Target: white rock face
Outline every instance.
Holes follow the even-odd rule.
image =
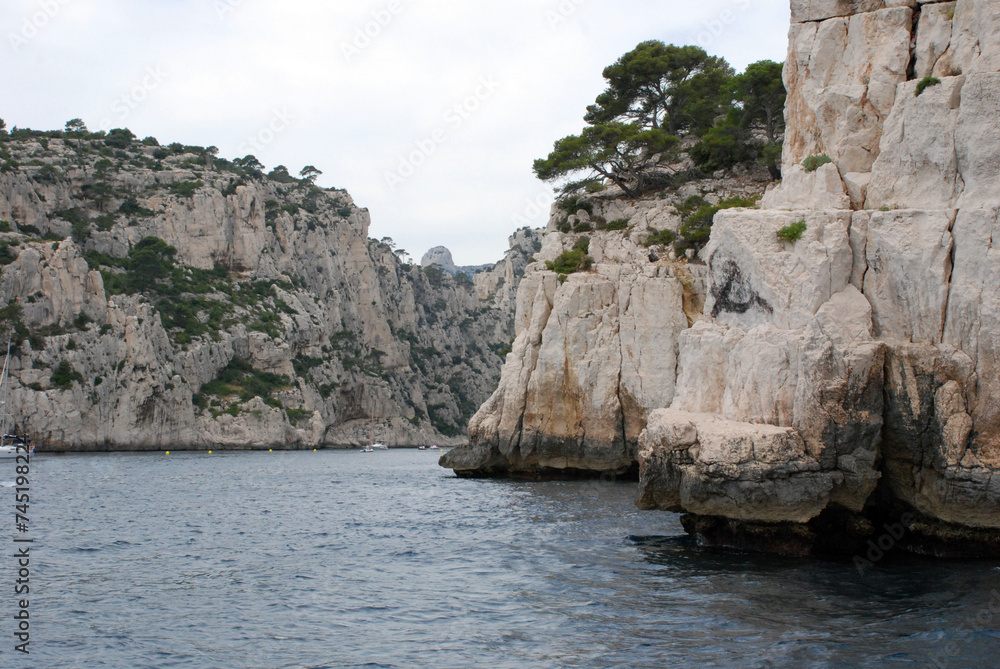
[[[851,212],[811,212],[731,211],[719,216],[707,252],[710,258],[710,296],[705,309],[712,322],[701,322],[681,337],[678,388],[670,410],[712,415],[735,424],[775,426],[792,430],[818,464],[814,470],[824,482],[822,495],[808,494],[813,504],[805,506],[817,514],[832,500],[844,507],[860,511],[879,479],[875,468],[881,424],[880,393],[884,350],[873,338],[871,305],[851,283],[854,253],[850,243]],[[766,495],[738,515],[714,514],[737,519],[776,522],[792,519],[782,515],[787,494],[770,496],[774,506],[766,508]],[[802,239],[792,245],[778,240],[776,231],[796,219],[807,221],[808,228]],[[674,474],[648,474],[643,464],[643,494],[654,500],[667,492],[650,489],[659,480],[673,480]],[[651,422],[645,438],[649,444],[661,439]],[[745,499],[736,495],[729,503],[740,505]],[[654,457],[648,462],[670,463]],[[696,476],[696,470],[687,470],[686,476]],[[679,504],[693,513],[703,513]]]
[[[953,34],[953,21],[957,8],[957,2],[943,2],[923,5],[918,25],[915,78],[919,80],[929,76],[953,76],[949,58],[942,62],[942,56],[949,51]]]
[[[1000,170],[996,155],[996,147],[1000,141],[1000,121],[996,112],[1000,103],[1000,72],[985,74],[972,74],[967,76],[963,92],[956,132],[956,149],[959,170],[965,189],[958,203],[959,208],[971,208],[994,207],[1000,205],[1000,193],[997,188]]]
[[[782,212],[760,210],[727,210],[717,214],[712,237],[702,254],[708,260],[711,282],[705,312],[721,324],[746,328],[767,322],[785,329],[802,327],[811,321],[817,310],[834,294],[844,289],[849,283],[853,267],[853,254],[848,240],[852,212],[814,211]],[[778,238],[777,231],[803,220],[808,225],[800,241],[791,244]]]
[[[895,209],[944,209],[954,207],[965,188],[964,181],[960,175],[956,150],[956,131],[959,126],[959,113],[965,76],[944,78],[940,84],[928,87],[918,98],[915,94],[918,82],[912,81],[900,84],[895,105],[885,124],[879,157],[873,167],[866,206],[873,209],[884,207]]]
[[[985,460],[995,463],[1000,455],[1000,297],[994,289],[1000,279],[1000,250],[994,248],[994,239],[1000,238],[1000,209],[961,210],[954,226],[955,266],[951,280],[944,343],[964,352],[976,366],[975,386],[964,389],[972,401],[970,405],[977,432],[975,439]]]
[[[951,76],[961,74],[994,73],[1000,70],[1000,47],[995,36],[1000,32],[1000,8],[994,0],[959,0],[955,5],[949,46],[934,67],[933,73],[937,76]],[[947,28],[943,25],[931,33],[940,45]],[[939,23],[945,24],[950,13],[948,8],[942,7],[942,19]],[[933,9],[934,4],[927,7]]]
[[[794,3],[790,56],[785,68],[789,94],[784,183],[765,198],[764,207],[802,211],[730,212],[720,215],[706,252],[711,267],[706,315],[712,318],[681,335],[677,389],[671,409],[654,413],[642,438],[641,504],[746,522],[801,521],[832,506],[860,511],[877,484],[903,508],[913,510],[929,524],[914,540],[913,550],[948,553],[949,536],[968,531],[992,555],[1000,526],[1000,404],[997,361],[1000,304],[988,287],[1000,281],[992,251],[1000,204],[996,190],[1000,125],[996,54],[1000,38],[994,27],[1000,3],[971,0],[948,3],[918,3],[921,14],[914,34],[908,17],[914,1],[891,10],[876,3],[818,1]],[[832,481],[830,489],[763,473],[760,489],[742,490],[737,483],[755,467],[745,458],[745,440],[729,447],[728,469],[707,466],[691,436],[712,420],[734,421],[725,433],[756,443],[767,438],[752,428],[764,424],[791,431]],[[790,216],[807,221],[808,231],[784,261],[766,240]],[[800,161],[820,153],[832,157],[827,176],[806,177]],[[860,210],[844,218],[829,210],[842,208],[834,165],[852,208]],[[942,79],[916,95],[918,80],[931,74]],[[724,531],[703,541],[729,541]],[[837,224],[820,224],[823,215]]]
[[[836,165],[829,163],[812,172],[808,172],[800,165],[792,165],[784,170],[782,182],[763,197],[760,205],[766,209],[796,210],[817,208],[822,209],[851,209],[852,199],[847,192],[845,184]]]
[[[450,249],[442,246],[438,246],[431,249],[425,253],[421,260],[421,266],[426,267],[435,264],[440,265],[442,268],[450,270],[456,267]]]
[[[872,12],[889,7],[900,6],[915,7],[919,0],[791,0],[792,23],[821,21],[827,19],[837,17],[845,17],[863,13]]]
[[[565,470],[621,471],[635,462],[634,443],[645,424],[649,408],[669,404],[673,397],[678,335],[688,326],[684,308],[684,285],[665,268],[650,267],[643,274],[623,272],[620,265],[599,265],[595,274],[572,274],[561,286],[554,272],[543,272],[527,276],[520,286],[518,322],[521,329],[503,371],[500,388],[472,420],[469,433],[480,451],[478,470],[495,461],[532,471]]]
[[[627,230],[589,232],[589,254],[596,263],[591,271],[569,275],[563,282],[539,263],[530,266],[519,288],[515,321],[518,334],[506,362],[497,391],[472,420],[470,427],[471,448],[452,451],[441,462],[464,476],[542,476],[575,473],[624,473],[635,467],[638,438],[652,410],[670,405],[675,395],[678,344],[703,311],[707,267],[670,260],[665,248],[647,248],[641,244],[652,230],[675,229],[681,224],[671,201],[653,199],[636,201],[596,200],[594,216],[607,221],[625,218],[630,222]],[[572,248],[581,235],[558,233],[552,225],[536,258],[548,262]]]
[[[910,58],[912,11],[908,6],[887,9],[815,22],[793,24],[790,33],[790,47],[784,75],[788,96],[786,111],[787,128],[783,161],[786,166],[798,164],[811,155],[828,155],[842,172],[869,172],[878,152],[883,122],[894,106],[897,85],[905,80]]]
[[[949,292],[949,282],[952,270],[951,254],[953,213],[945,211],[907,211],[873,212],[868,228],[867,259],[868,268],[865,275],[864,292],[872,306],[876,333],[884,339],[933,344],[941,343]]]

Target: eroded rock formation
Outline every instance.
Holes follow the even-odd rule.
[[[782,183],[764,196],[761,210],[731,210],[718,214],[693,285],[704,271],[705,304],[700,319],[689,328],[675,295],[663,289],[655,316],[640,308],[635,317],[644,324],[639,388],[656,389],[636,411],[624,378],[603,370],[600,360],[629,360],[624,317],[631,286],[593,296],[611,273],[599,263],[594,274],[571,277],[562,288],[547,272],[528,274],[519,301],[518,340],[501,379],[501,389],[473,419],[473,447],[444,460],[463,474],[536,474],[541,467],[625,471],[634,451],[641,472],[639,506],[687,513],[684,525],[704,543],[800,553],[822,550],[856,551],[886,523],[907,522],[898,547],[938,555],[1000,555],[1000,266],[992,246],[1000,213],[1000,29],[1000,3],[987,0],[920,2],[912,0],[795,0],[785,79],[789,94]],[[632,254],[618,273],[669,278],[675,267]],[[604,432],[586,428],[580,398],[595,398],[584,407],[605,410]],[[798,241],[782,241],[779,230],[803,221],[807,229]],[[554,346],[564,352],[564,365],[540,365]],[[578,431],[551,431],[557,415]],[[601,328],[611,303],[617,319]]]
[[[682,220],[673,207],[702,192],[711,203],[728,197],[760,194],[768,180],[765,170],[760,176],[690,183],[673,194],[627,202],[610,194],[593,200],[591,213],[583,210],[568,216],[556,208],[535,263],[530,264],[518,290],[515,321],[517,336],[505,365],[498,389],[470,422],[471,448],[452,451],[442,462],[462,475],[540,477],[636,474],[638,438],[652,410],[670,405],[675,396],[678,340],[699,317],[706,300],[707,267],[680,261],[663,247],[647,247],[643,244],[654,230],[677,230]],[[583,239],[587,237],[594,270],[560,277],[545,266]],[[607,223],[629,221],[626,229],[608,229]],[[588,232],[559,232],[568,225]]]

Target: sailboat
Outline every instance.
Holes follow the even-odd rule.
[[[375,439],[375,414],[374,411],[368,414],[368,445],[361,449],[361,453],[373,453],[376,451],[388,451],[389,447],[384,444],[380,441],[376,443]]]
[[[370,420],[369,433],[369,440],[368,444],[361,452],[370,453],[380,450],[388,450],[388,446],[383,443],[374,441],[374,417],[372,416]]]
[[[9,380],[8,376],[11,344],[8,343],[7,351],[0,377],[0,458],[11,458],[21,455],[30,455],[34,453],[34,446],[28,437],[14,433],[8,434],[7,429],[8,412],[7,407],[9,392]]]

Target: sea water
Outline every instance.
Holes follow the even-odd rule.
[[[14,497],[14,461],[0,461],[0,497],[9,512],[0,567],[0,667],[45,669],[413,667],[996,667],[1000,656],[1000,568],[992,563],[889,558],[861,572],[852,560],[790,559],[702,550],[685,537],[675,514],[637,511],[634,482],[539,483],[461,480],[437,466],[438,453],[412,450],[383,452],[254,452],[35,456],[31,463],[31,535],[30,656],[15,652]]]

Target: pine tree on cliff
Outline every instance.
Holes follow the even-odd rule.
[[[657,40],[642,43],[603,71],[608,87],[587,110],[585,121],[593,125],[615,121],[634,122],[647,129],[662,129],[675,136],[701,132],[711,127],[728,102],[722,89],[735,72],[724,59],[709,55],[700,47],[667,45]]]
[[[782,79],[782,64],[765,60],[750,64],[743,74],[733,76],[723,88],[732,105],[725,116],[703,134],[701,142],[691,150],[691,155],[700,167],[709,170],[731,167],[739,163],[758,161],[769,169],[773,178],[780,178],[781,141],[783,137],[785,124],[783,111],[787,94]]]
[[[583,177],[563,188],[565,192],[575,190],[597,179],[607,179],[619,186],[628,197],[636,197],[647,188],[651,172],[676,158],[676,149],[682,136],[703,131],[711,127],[728,102],[722,90],[734,73],[724,59],[708,55],[702,48],[691,46],[679,47],[648,40],[603,71],[609,86],[588,109],[584,120],[590,125],[578,135],[571,135],[556,142],[552,153],[547,158],[534,161],[534,171],[541,180],[550,181],[568,177]]]
[[[784,131],[783,111],[786,94],[782,79],[782,64],[764,60],[750,65],[738,76],[724,59],[708,55],[701,47],[667,45],[658,41],[645,41],[603,71],[608,87],[587,110],[584,120],[590,125],[579,134],[559,139],[549,157],[534,162],[534,173],[544,181],[571,179],[562,189],[565,194],[604,179],[616,183],[629,198],[662,183],[667,164],[676,161],[681,137],[694,136],[702,138],[689,152],[699,167],[709,171],[757,161],[767,166],[774,178],[780,176],[781,137]],[[649,178],[655,171],[658,184]]]
[[[635,197],[644,190],[647,173],[655,155],[664,155],[677,145],[679,139],[659,129],[644,130],[638,124],[614,121],[585,128],[581,134],[564,138],[556,142],[553,152],[545,159],[536,160],[534,164],[535,174],[544,181],[552,181],[574,173],[591,171],[590,180],[598,176],[611,181],[620,187],[627,196]],[[570,185],[570,189],[585,182]]]

